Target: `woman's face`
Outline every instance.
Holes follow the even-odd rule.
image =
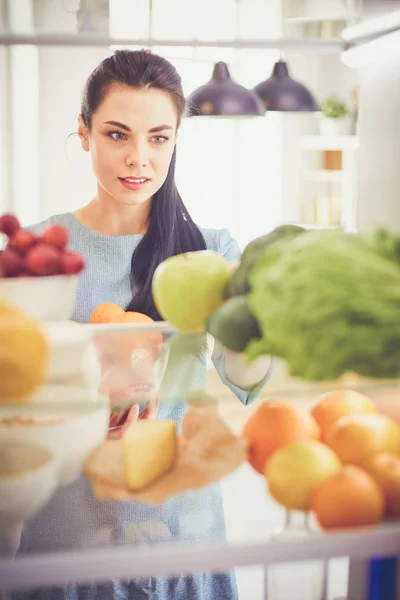
[[[125,205],[138,205],[144,203],[158,191],[166,179],[176,140],[177,120],[176,108],[169,94],[161,90],[151,88],[142,90],[123,85],[114,84],[107,92],[104,99],[92,117],[91,128],[89,132],[80,118],[79,129],[83,150],[91,152],[93,168],[99,187],[99,194],[105,193],[116,201]]]

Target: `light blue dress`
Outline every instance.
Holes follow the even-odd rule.
[[[159,543],[211,543],[225,540],[224,516],[219,484],[199,491],[190,492],[166,502],[159,508],[135,502],[98,501],[94,498],[89,481],[82,475],[77,481],[58,490],[47,505],[24,528],[20,553],[31,553],[99,547],[107,545]],[[125,308],[131,299],[130,269],[132,252],[141,240],[142,235],[110,236],[97,233],[84,226],[70,213],[55,216],[31,229],[38,231],[52,224],[60,223],[69,230],[70,238],[69,247],[85,256],[86,268],[79,280],[74,320],[84,323],[88,322],[92,309],[104,302],[114,302]],[[237,591],[233,572],[219,574],[203,573],[188,577],[160,578],[149,578],[132,581],[111,581],[100,584],[75,585],[71,583],[67,587],[16,593],[14,598],[34,600],[165,600],[237,600]],[[202,229],[207,248],[220,252],[231,263],[240,259],[239,247],[227,230]],[[213,361],[222,379],[245,405],[249,403],[258,395],[267,378],[250,392],[241,389],[226,380],[222,354],[216,349],[213,354]],[[185,410],[185,402],[161,405],[159,417],[174,419],[179,425]],[[193,388],[205,388],[206,369],[204,362],[198,361],[193,378]],[[162,538],[165,531],[169,532],[167,539]]]

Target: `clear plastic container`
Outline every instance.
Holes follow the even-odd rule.
[[[171,330],[167,325],[154,323],[154,325],[109,325],[89,326],[90,342],[84,371],[87,385],[97,388],[99,393],[108,397],[110,405],[110,431],[114,431],[123,425],[131,409],[137,406],[139,418],[149,413],[156,412],[160,402],[160,388],[167,367],[169,354],[169,345],[168,341],[172,334]]]

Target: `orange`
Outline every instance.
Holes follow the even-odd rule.
[[[389,453],[382,453],[374,456],[363,463],[363,467],[373,478],[382,490],[385,501],[385,515],[388,517],[400,518],[400,457]]]
[[[157,346],[161,344],[163,340],[163,336],[161,332],[145,331],[132,331],[130,334],[127,330],[126,334],[121,332],[121,341],[124,340],[131,348],[147,348],[156,353],[158,352]],[[137,312],[125,312],[123,318],[117,322],[126,323],[149,324],[154,323],[154,320],[145,314]]]
[[[321,439],[325,442],[329,430],[336,421],[341,417],[353,414],[368,413],[377,413],[378,410],[375,404],[368,398],[359,392],[348,390],[340,390],[325,393],[314,406],[310,412],[319,425],[321,432]]]
[[[152,318],[142,313],[130,311],[126,312],[125,311],[123,318],[121,318],[121,322],[132,323],[153,323],[154,321]]]
[[[142,313],[131,311],[125,312],[119,305],[109,302],[98,305],[92,312],[90,318],[90,324],[123,323],[139,323],[137,324],[154,323],[153,319]],[[136,331],[128,332],[119,335],[121,340],[129,340],[129,346],[153,346],[161,344],[163,339],[161,332],[140,332]]]
[[[270,494],[276,501],[289,510],[309,511],[314,492],[327,477],[340,470],[342,466],[337,456],[325,445],[313,439],[286,445],[277,450],[267,462],[265,468],[265,473]]]
[[[99,305],[92,311],[90,318],[90,324],[100,324],[116,322],[124,313],[123,309],[119,305],[110,302],[106,302]]]
[[[137,351],[141,353],[140,361],[143,357],[143,351],[148,353],[153,356],[157,355],[159,351],[159,347],[163,341],[163,337],[162,332],[130,330],[126,329],[125,331],[108,333],[107,331],[101,332],[95,332],[94,341],[102,356],[102,364],[130,364],[133,359],[133,354]],[[127,323],[148,324],[154,323],[153,319],[142,313],[131,311],[126,312],[116,304],[108,302],[101,304],[95,308],[91,315],[90,320],[90,324],[123,324]]]
[[[376,525],[382,520],[384,508],[384,499],[380,487],[369,474],[360,468],[352,465],[347,465],[339,472],[325,479],[317,489],[313,496],[312,503],[312,509],[320,526],[324,529],[329,529]]]
[[[361,466],[366,459],[382,452],[387,452],[396,454],[400,454],[400,426],[394,421],[385,415],[377,414],[360,414],[343,417],[337,421],[329,431],[326,442],[340,458],[343,463],[349,463]]]
[[[261,404],[245,425],[242,434],[243,438],[248,441],[248,460],[255,470],[263,475],[266,462],[276,450],[287,444],[308,439],[319,439],[319,428],[315,421],[308,413],[304,413],[282,402],[276,401],[268,401]]]

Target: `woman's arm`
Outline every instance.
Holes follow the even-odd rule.
[[[252,390],[262,384],[271,367],[271,356],[260,356],[249,364],[247,364],[244,354],[231,351],[223,347],[225,373],[228,380],[238,387],[244,390]]]
[[[261,357],[249,365],[245,364],[245,356],[241,353],[232,353],[216,341],[212,355],[212,361],[223,383],[230,388],[237,397],[243,404],[247,405],[257,398],[260,393],[267,383],[272,373],[273,363],[272,358],[268,356]]]

